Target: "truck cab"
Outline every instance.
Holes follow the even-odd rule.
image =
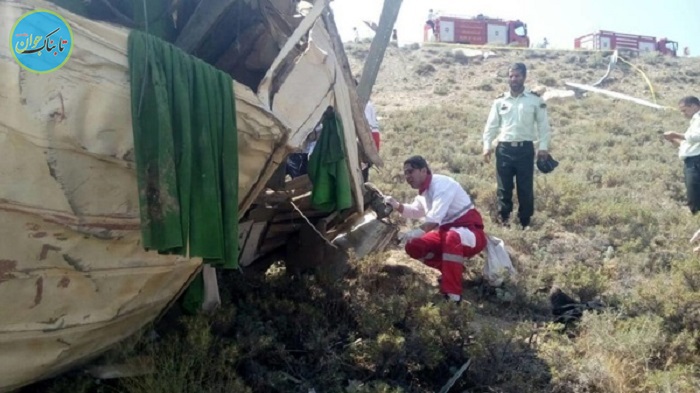
[[[675,57],[677,56],[678,44],[676,41],[672,41],[665,38],[660,38],[657,43],[657,51],[665,55],[669,55]]]
[[[526,47],[530,47],[530,40],[527,34],[527,25],[523,22],[519,20],[514,21],[509,21],[508,24],[509,44],[513,46]]]

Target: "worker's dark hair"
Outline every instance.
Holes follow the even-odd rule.
[[[527,76],[527,68],[525,64],[520,62],[518,62],[511,65],[510,70],[512,70],[519,71],[524,77]]]
[[[426,161],[423,157],[419,155],[415,155],[410,157],[404,161],[404,165],[410,165],[412,168],[417,169],[423,169],[423,168],[427,169],[427,173],[431,175],[431,171]]]
[[[680,104],[684,106],[700,106],[700,99],[697,98],[699,97],[693,96],[687,96],[685,97],[684,97],[679,100],[679,104]]]

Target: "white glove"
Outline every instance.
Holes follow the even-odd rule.
[[[405,233],[400,236],[400,240],[405,243],[412,239],[420,237],[424,235],[425,231],[419,228],[416,228]]]
[[[384,202],[387,204],[391,205],[394,209],[398,209],[398,208],[400,204],[394,197],[390,196],[385,196],[384,198]]]
[[[690,243],[694,243],[700,240],[700,230],[697,230],[690,240]],[[695,248],[694,249],[695,252],[700,252],[700,246],[699,246]]]

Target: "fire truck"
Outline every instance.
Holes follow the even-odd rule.
[[[637,52],[650,52],[654,51],[659,52],[665,55],[676,56],[678,48],[678,43],[665,38],[657,39],[652,36],[646,36],[629,34],[625,34],[602,30],[576,38],[573,45],[577,49],[614,50]]]
[[[508,21],[486,17],[482,15],[470,17],[447,15],[440,15],[433,20],[435,32],[434,40],[438,42],[467,44],[474,45],[504,45],[524,47],[529,47],[530,41],[527,35],[527,25],[520,20]],[[426,42],[431,40],[432,28],[426,24],[424,38]]]

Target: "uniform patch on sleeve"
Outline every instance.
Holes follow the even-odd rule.
[[[546,108],[546,104],[544,102],[540,104],[540,108],[544,108],[542,109]]]

